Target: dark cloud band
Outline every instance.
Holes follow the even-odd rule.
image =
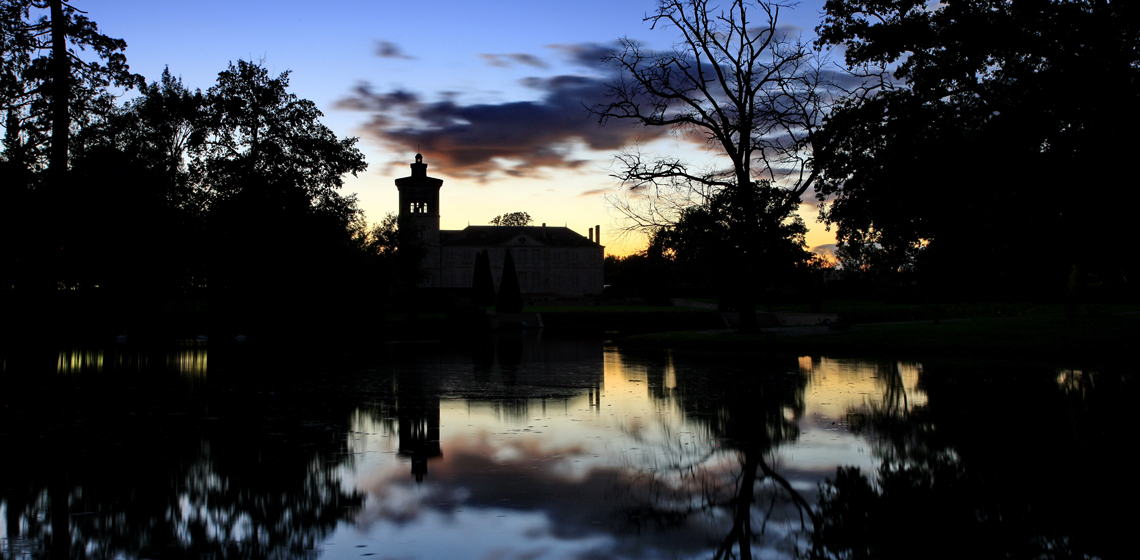
[[[372,113],[373,117],[365,127],[365,134],[404,151],[430,152],[434,168],[447,175],[483,179],[496,175],[531,176],[544,170],[577,168],[586,162],[575,157],[573,146],[583,146],[591,150],[614,151],[638,139],[644,140],[667,134],[668,130],[648,130],[621,122],[612,122],[601,128],[586,108],[606,101],[607,86],[615,76],[600,63],[601,56],[613,50],[612,46],[585,44],[553,46],[576,64],[589,65],[597,72],[594,76],[567,75],[523,79],[522,85],[542,92],[539,100],[464,104],[455,96],[445,96],[440,101],[426,102],[419,95],[403,90],[379,92],[367,84],[358,85],[349,95],[338,102],[339,108]],[[491,64],[514,63],[536,66],[545,63],[529,54],[480,55]]]

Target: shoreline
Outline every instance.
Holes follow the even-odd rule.
[[[628,335],[613,342],[622,347],[664,348],[686,352],[773,353],[823,354],[835,357],[884,357],[950,360],[963,359],[996,359],[1000,361],[1097,362],[1118,364],[1133,361],[1132,346],[1140,337],[1140,313],[1128,312],[1093,316],[1067,317],[1062,315],[958,319],[953,320],[855,324],[847,330],[830,330],[825,326],[765,328],[756,333],[743,333],[732,330],[689,330]]]

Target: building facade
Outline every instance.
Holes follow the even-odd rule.
[[[417,153],[411,176],[395,180],[399,193],[399,213],[402,227],[415,227],[415,235],[426,249],[423,267],[426,278],[423,286],[446,288],[472,288],[476,255],[483,250],[488,250],[496,291],[501,287],[504,260],[508,248],[513,258],[521,292],[527,296],[579,297],[601,294],[603,289],[604,246],[600,245],[600,228],[591,228],[588,238],[566,227],[530,226],[470,226],[461,230],[440,230],[440,190],[443,180],[426,176],[426,165],[422,161],[422,155]]]

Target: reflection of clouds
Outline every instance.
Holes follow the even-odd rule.
[[[510,557],[531,549],[534,542],[552,539],[564,543],[571,540],[582,555],[537,557],[613,557],[619,549],[638,557],[656,557],[650,546],[672,551],[699,551],[708,534],[702,523],[692,523],[657,533],[653,527],[640,527],[655,538],[647,541],[625,533],[636,520],[630,517],[629,504],[622,496],[646,494],[649,480],[622,467],[597,465],[584,471],[571,465],[593,455],[581,444],[558,446],[540,438],[526,438],[503,443],[493,441],[489,432],[478,438],[446,440],[444,458],[435,463],[425,485],[416,487],[402,469],[391,469],[363,482],[371,500],[358,517],[356,524],[374,536],[384,531],[387,524],[409,526],[441,523],[470,535],[470,525],[481,525],[492,515],[503,516],[502,528],[514,527],[514,539],[499,534],[494,545],[502,549],[504,542],[515,542]],[[470,550],[464,557],[479,557]]]
[[[540,512],[522,512],[506,509],[493,508],[479,511],[466,510],[449,513],[426,511],[419,517],[404,525],[379,525],[369,529],[367,540],[357,541],[347,527],[324,544],[321,555],[323,559],[359,559],[362,554],[377,554],[379,558],[408,558],[425,559],[448,558],[469,558],[493,560],[558,560],[630,557],[614,552],[622,547],[614,537],[600,533],[573,539],[562,538],[555,534],[554,522]],[[462,538],[441,538],[440,531],[449,529],[462,531]],[[652,558],[675,558],[665,552],[632,557]],[[354,545],[347,542],[362,543]]]
[[[711,557],[729,533],[746,454],[740,449],[741,441],[780,441],[777,451],[764,452],[764,461],[788,483],[762,476],[755,489],[751,523],[768,527],[763,541],[753,545],[753,553],[773,557],[794,557],[783,547],[803,536],[796,496],[811,501],[820,483],[840,465],[875,466],[866,439],[845,429],[845,408],[902,394],[906,409],[926,400],[916,388],[920,365],[802,358],[799,366],[773,373],[756,363],[696,363],[664,353],[645,358],[608,347],[600,357],[594,351],[564,364],[547,354],[520,362],[514,385],[500,385],[495,367],[483,379],[470,376],[470,357],[459,366],[437,365],[441,390],[440,417],[441,458],[433,461],[422,485],[415,485],[405,463],[394,454],[393,430],[379,422],[354,424],[354,436],[377,443],[354,448],[371,467],[362,470],[355,484],[370,496],[355,525],[366,538],[410,542],[414,535],[432,535],[423,550],[415,547],[386,549],[392,557],[597,558]],[[765,381],[737,389],[746,395],[723,397],[724,380],[752,379],[755,372]],[[799,429],[762,436],[755,434],[773,421]],[[553,390],[563,391],[559,399],[517,398]],[[731,439],[710,424],[731,420]],[[734,367],[746,377],[722,376]]]

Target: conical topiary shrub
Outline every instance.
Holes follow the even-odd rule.
[[[485,249],[477,254],[475,262],[472,290],[472,303],[477,306],[489,306],[495,304],[495,293],[493,277],[490,264],[488,251]]]
[[[507,313],[516,313],[521,312],[523,304],[522,298],[514,263],[512,255],[508,247],[505,255],[502,278],[495,306],[496,312]]]

